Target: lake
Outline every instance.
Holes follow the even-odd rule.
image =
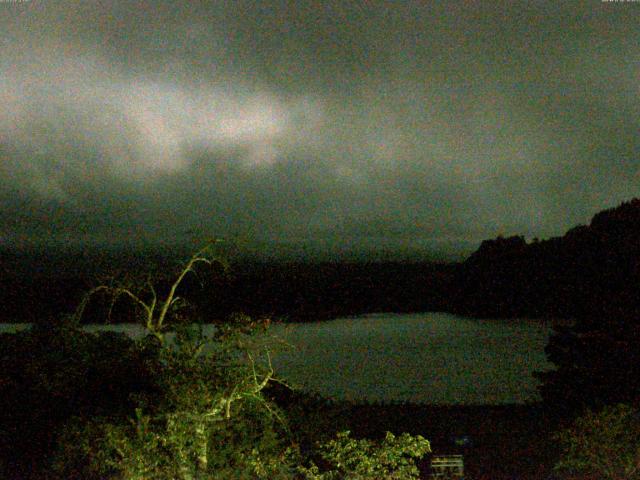
[[[296,348],[276,354],[273,362],[280,375],[301,388],[334,398],[388,402],[399,401],[436,404],[489,404],[522,403],[539,400],[533,372],[554,368],[546,359],[544,351],[551,328],[549,324],[532,320],[477,320],[444,313],[394,314],[383,313],[312,323],[277,325],[271,331]],[[108,326],[90,326],[90,330],[112,330],[125,331],[134,336],[141,335],[144,331],[136,325],[112,325]],[[3,325],[1,330],[13,330],[21,327],[14,325]]]

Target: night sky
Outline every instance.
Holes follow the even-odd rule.
[[[0,244],[8,247],[30,245],[95,245],[149,242],[179,243],[198,235],[238,236],[250,242],[290,242],[318,252],[346,248],[403,250],[456,241],[476,242],[501,234],[543,238],[559,235],[598,212],[640,195],[640,2],[563,1],[543,2],[484,2],[210,1],[1,1],[0,8]]]

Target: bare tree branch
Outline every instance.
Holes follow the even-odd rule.
[[[170,307],[178,305],[184,299],[176,295],[176,291],[189,272],[195,272],[194,267],[201,262],[210,265],[214,262],[206,256],[214,245],[222,240],[213,240],[202,248],[191,257],[171,286],[166,298],[159,302],[158,293],[149,277],[144,285],[150,293],[151,299],[146,303],[141,295],[134,293],[134,290],[125,283],[117,287],[112,284],[103,284],[90,290],[83,298],[75,312],[76,319],[80,320],[91,298],[100,291],[111,295],[111,299],[108,312],[108,318],[111,319],[111,314],[115,304],[120,296],[125,296],[129,298],[137,305],[142,307],[146,315],[145,323],[146,329],[164,343],[163,332],[167,315]],[[156,314],[158,302],[162,304],[160,311]],[[226,269],[225,263],[221,259],[217,259]],[[140,291],[144,293],[144,286]]]

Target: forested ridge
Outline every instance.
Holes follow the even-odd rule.
[[[602,211],[594,216],[589,225],[576,226],[561,237],[527,243],[522,235],[485,241],[460,267],[452,283],[453,290],[450,303],[458,312],[476,316],[573,318],[636,310],[640,305],[640,297],[637,293],[640,280],[640,199],[634,199],[615,208]]]
[[[633,200],[596,214],[589,225],[576,226],[560,237],[527,242],[522,236],[502,237],[485,241],[463,262],[452,263],[407,261],[260,261],[239,257],[231,259],[232,267],[226,272],[203,272],[199,279],[183,286],[191,297],[197,297],[204,310],[200,313],[213,317],[223,317],[234,311],[244,311],[253,315],[272,316],[292,321],[306,321],[373,312],[447,311],[473,316],[571,318],[608,315],[617,311],[632,311],[640,308],[640,298],[635,294],[640,278],[640,199]],[[0,301],[3,305],[2,320],[36,322],[51,314],[74,309],[84,290],[109,273],[136,271],[138,275],[172,272],[183,252],[155,247],[139,251],[118,250],[33,252],[0,251]]]

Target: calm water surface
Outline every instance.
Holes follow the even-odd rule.
[[[276,362],[283,374],[306,389],[334,397],[388,401],[406,401],[445,404],[522,403],[539,399],[533,372],[552,368],[543,351],[552,328],[538,321],[506,322],[502,320],[476,320],[443,313],[418,314],[380,314],[309,324],[294,324],[280,334],[298,349],[277,357]]]
[[[274,364],[280,375],[301,388],[336,398],[365,399],[371,401],[404,401],[440,404],[479,404],[522,403],[539,399],[532,372],[551,369],[543,351],[552,328],[543,322],[526,320],[512,321],[471,319],[444,313],[390,314],[385,313],[313,323],[279,325],[271,329],[273,333],[292,345],[292,349],[275,355]],[[106,326],[110,330],[125,331],[134,336],[142,335],[143,329],[135,325]],[[93,326],[92,330],[106,328]]]

